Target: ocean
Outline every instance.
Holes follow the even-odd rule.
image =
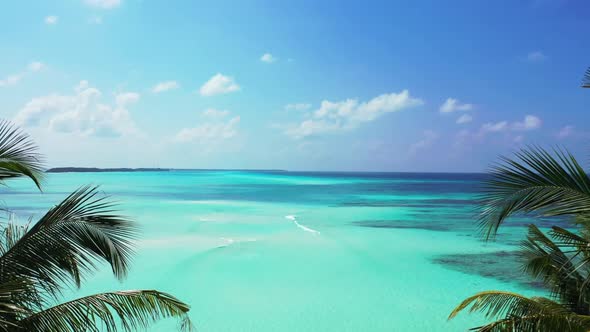
[[[3,191],[2,202],[24,220],[32,215],[35,221],[47,209],[83,184],[96,184],[120,203],[121,213],[137,220],[142,232],[130,275],[124,282],[115,281],[107,267],[88,280],[82,289],[65,293],[65,298],[112,290],[135,289],[156,289],[170,293],[191,305],[191,317],[199,331],[340,331],[464,331],[486,321],[480,316],[464,314],[447,322],[449,312],[466,297],[478,291],[497,289],[532,295],[545,294],[544,290],[521,274],[516,252],[530,219],[516,218],[507,222],[494,242],[483,242],[477,231],[476,196],[482,174],[349,173],[257,171],[187,171],[166,172],[60,173],[47,174],[42,194],[26,179],[12,180]],[[166,320],[154,325],[150,331],[173,331],[177,322]],[[542,226],[549,226],[552,220],[539,220]]]

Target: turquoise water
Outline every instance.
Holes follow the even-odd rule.
[[[115,281],[106,269],[91,279],[76,295],[113,290],[148,288],[170,292],[192,306],[191,317],[200,331],[464,331],[482,322],[481,317],[462,315],[449,323],[446,319],[450,311],[465,297],[481,290],[500,289],[535,295],[543,291],[520,275],[513,253],[522,237],[526,220],[514,220],[503,228],[496,243],[484,243],[477,237],[474,219],[475,193],[481,175],[437,174],[252,172],[226,171],[174,171],[135,173],[76,173],[48,174],[42,195],[27,181],[15,180],[4,191],[3,202],[24,218],[32,214],[37,217],[80,185],[99,184],[104,191],[121,202],[121,211],[140,222],[143,236],[138,243],[138,252],[129,278],[122,283]],[[172,331],[176,322],[164,321],[153,326],[152,331]]]

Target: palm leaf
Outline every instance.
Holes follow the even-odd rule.
[[[6,179],[24,176],[29,177],[40,189],[43,171],[43,164],[41,156],[37,152],[37,147],[29,137],[18,129],[5,120],[0,120],[0,182],[4,182]]]
[[[85,276],[95,271],[97,260],[103,260],[109,263],[115,276],[120,279],[126,276],[133,252],[132,242],[136,235],[136,228],[134,223],[116,214],[115,205],[105,197],[100,196],[96,187],[85,186],[74,192],[58,205],[51,209],[0,257],[0,280],[17,277],[28,278],[37,282],[42,289],[53,295],[58,295],[64,283],[73,281],[77,287]]]
[[[17,221],[14,213],[10,212],[6,223],[0,227],[0,255],[3,255],[19,241],[24,235],[28,230],[30,223],[30,218],[28,223],[22,224]]]
[[[58,305],[36,313],[20,321],[19,324],[22,329],[28,331],[101,331],[114,332],[120,326],[126,331],[132,331],[146,328],[153,322],[159,319],[171,317],[179,318],[181,323],[181,329],[185,331],[192,330],[191,322],[187,314],[190,307],[171,295],[153,290],[134,290],[97,294],[81,298]],[[104,329],[98,329],[101,324]]]
[[[481,203],[483,207],[480,219],[480,224],[486,238],[494,237],[500,225],[510,216],[516,213],[533,213],[546,216],[586,214],[590,213],[590,179],[583,169],[576,160],[568,151],[554,150],[553,155],[539,147],[530,147],[515,153],[515,159],[502,158],[503,162],[493,167],[490,178],[484,182],[483,193]]]
[[[580,255],[575,254],[571,255],[566,255],[557,243],[547,237],[534,225],[530,225],[527,238],[522,245],[522,252],[525,259],[525,263],[523,267],[524,271],[530,274],[535,278],[541,278],[547,288],[551,290],[551,295],[558,299],[572,311],[577,313],[584,314],[588,313],[587,303],[589,296],[585,285],[588,274],[582,274],[581,271],[584,263],[582,259],[576,259]],[[566,236],[566,231],[560,228],[556,228],[549,233],[554,237],[556,236],[561,237]]]
[[[511,317],[498,320],[483,326],[472,328],[471,331],[484,332],[515,332],[520,331],[524,332],[541,331],[579,332],[587,332],[590,328],[590,317],[570,314],[558,314],[554,315],[546,314],[534,314],[523,317]]]
[[[547,298],[537,297],[530,298],[514,293],[499,291],[484,291],[466,299],[451,312],[449,319],[453,319],[459,313],[469,307],[469,312],[482,312],[487,319],[497,319],[489,324],[471,329],[476,331],[485,332],[526,331],[587,331],[590,327],[590,317],[576,314],[570,311],[565,307]]]
[[[590,88],[590,68],[588,68],[585,73],[582,82],[582,87],[585,88]]]
[[[28,306],[29,302],[22,299],[26,299],[30,296],[30,292],[34,292],[34,285],[29,280],[23,279],[13,279],[0,283],[0,331],[11,331],[18,327],[18,319],[28,315],[32,312]]]
[[[458,314],[469,307],[469,312],[483,312],[487,318],[495,318],[505,316],[525,316],[530,314],[539,313],[543,308],[541,304],[533,298],[533,299],[514,293],[499,291],[485,291],[476,294],[466,299],[453,310],[447,319],[452,319]]]

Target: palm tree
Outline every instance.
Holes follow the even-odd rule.
[[[468,308],[469,312],[479,311],[484,313],[485,317],[495,321],[472,329],[483,332],[508,331],[590,331],[590,289],[588,285],[590,274],[590,266],[584,263],[590,258],[590,221],[579,220],[581,230],[579,235],[556,226],[552,227],[547,236],[534,225],[530,225],[527,238],[523,243],[521,251],[525,262],[522,269],[534,278],[541,280],[550,292],[551,299],[543,297],[528,298],[518,294],[501,291],[484,291],[467,298],[451,312],[449,319],[453,318],[460,312]]]
[[[590,205],[590,178],[572,154],[560,149],[549,151],[533,146],[516,152],[514,158],[501,157],[501,162],[493,166],[488,179],[484,182],[481,200],[482,209],[480,225],[486,240],[495,237],[499,228],[510,216],[522,213],[535,216],[568,216],[576,219],[579,235],[554,225],[547,238],[535,225],[529,226],[528,236],[522,247],[525,271],[535,278],[540,278],[550,291],[551,299],[539,297],[528,298],[518,294],[499,291],[482,292],[466,299],[450,314],[449,320],[468,307],[470,312],[477,311],[483,312],[487,318],[498,319],[491,323],[473,329],[480,331],[590,331],[590,293],[588,286],[590,279]]]
[[[483,194],[480,201],[482,208],[480,223],[486,239],[494,238],[501,224],[509,217],[515,214],[521,213],[540,216],[577,216],[590,215],[590,178],[571,153],[557,148],[551,153],[541,148],[532,146],[516,152],[514,158],[501,157],[501,163],[494,165],[487,180],[483,183]]]
[[[180,320],[182,330],[193,329],[188,316],[189,306],[169,294],[153,290],[138,290],[120,291],[97,294],[59,303],[63,291],[71,286],[78,287],[96,271],[101,261],[109,264],[115,277],[121,280],[128,274],[133,253],[133,241],[138,235],[135,223],[117,214],[116,205],[100,193],[96,187],[85,186],[77,190],[51,209],[34,224],[19,224],[11,218],[0,226],[0,331],[115,331],[119,328],[128,331],[145,328],[159,318],[174,317]],[[6,179],[25,176],[33,180],[37,186],[41,187],[42,161],[33,142],[18,129],[3,121],[0,125],[0,183],[4,184]]]

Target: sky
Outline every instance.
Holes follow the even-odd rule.
[[[579,87],[590,60],[587,28],[590,24],[590,3],[583,1],[550,0],[448,1],[311,1],[81,0],[45,1],[22,0],[4,3],[0,16],[0,117],[12,121],[33,137],[50,166],[202,168],[352,171],[477,172],[486,170],[499,157],[528,145],[567,147],[583,161],[588,160],[590,135],[590,90]]]

